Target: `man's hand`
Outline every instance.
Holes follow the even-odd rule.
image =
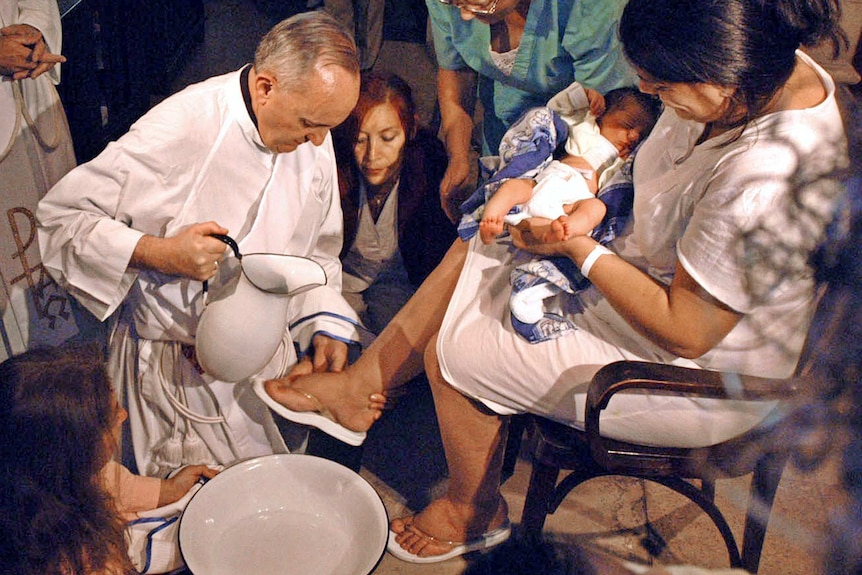
[[[147,235],[142,237],[136,246],[130,261],[130,267],[155,270],[170,275],[185,277],[201,281],[208,280],[214,276],[217,270],[217,263],[222,257],[228,246],[211,235],[216,234],[227,234],[228,230],[211,221],[192,225],[185,228],[176,235],[168,238],[163,238]]]
[[[28,77],[35,78],[53,68],[58,63],[66,62],[65,56],[49,53],[40,30],[26,24],[17,24],[0,29],[0,75],[8,76],[15,80],[23,79]]]
[[[333,372],[341,372],[347,364],[348,354],[348,347],[346,343],[334,339],[322,334],[316,334],[312,341],[313,352],[305,355],[284,378],[289,385],[298,378],[312,373]]]
[[[159,507],[173,503],[182,498],[201,477],[210,479],[219,473],[217,469],[210,468],[204,465],[193,465],[184,467],[169,479],[162,480],[160,489],[158,505]]]
[[[451,158],[446,171],[440,185],[441,204],[443,209],[450,221],[457,224],[461,218],[461,214],[459,208],[460,203],[466,199],[465,186],[470,174],[470,163],[468,159],[460,158]]]

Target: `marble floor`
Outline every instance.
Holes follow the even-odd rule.
[[[547,521],[546,531],[556,542],[598,549],[620,559],[649,564],[695,564],[707,567],[725,567],[728,561],[718,533],[700,509],[661,486],[620,478],[602,478],[580,486]],[[362,473],[380,493],[391,517],[397,517],[412,509],[420,509],[437,490],[445,488],[446,469],[428,390],[421,386],[373,429],[362,456]],[[822,466],[816,473],[803,473],[789,468],[782,479],[765,543],[760,573],[772,575],[809,575],[816,572],[822,550],[819,541],[830,506],[840,504],[833,465]],[[174,90],[214,74],[230,71],[251,60],[256,43],[272,22],[272,16],[251,0],[206,0],[207,19],[205,41],[194,52],[173,85]],[[427,124],[433,117],[435,95],[433,55],[422,42],[386,40],[376,66],[401,74],[413,85],[420,109],[420,119]],[[379,575],[461,574],[469,564],[467,560],[457,559],[438,565],[412,565],[385,554],[374,574]],[[740,538],[749,477],[719,482],[717,496],[720,503],[732,509],[728,516],[736,536]],[[515,524],[519,520],[529,478],[530,462],[522,457],[503,489]]]

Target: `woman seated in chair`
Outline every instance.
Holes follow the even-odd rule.
[[[624,11],[619,28],[625,52],[640,76],[640,89],[659,96],[666,109],[635,158],[633,176],[635,195],[632,222],[607,250],[581,235],[555,244],[543,244],[531,236],[529,222],[488,246],[478,241],[453,245],[443,261],[362,357],[341,374],[295,376],[268,382],[268,393],[294,411],[315,409],[312,395],[340,425],[356,430],[369,429],[384,406],[387,394],[425,366],[432,387],[450,474],[448,491],[415,516],[392,520],[389,551],[414,563],[438,561],[501,542],[509,535],[508,510],[498,488],[508,414],[531,412],[578,427],[583,424],[585,392],[592,376],[601,366],[617,360],[641,360],[779,378],[793,375],[816,298],[807,258],[820,239],[842,187],[827,177],[845,163],[846,149],[833,80],[799,48],[825,37],[838,39],[836,0],[730,0],[726,1],[630,0]],[[611,404],[602,428],[609,437],[672,446],[701,447],[735,436],[764,419],[771,405],[632,393]],[[575,333],[533,345],[518,336],[509,324],[507,307],[510,270],[534,254],[566,256],[592,281],[592,288],[560,302],[560,308],[577,327]],[[498,0],[495,14],[512,9],[516,0]]]

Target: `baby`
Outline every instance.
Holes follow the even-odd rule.
[[[561,241],[576,235],[587,234],[601,222],[606,212],[604,203],[596,197],[597,191],[621,165],[634,148],[649,134],[660,113],[660,102],[634,88],[622,88],[610,91],[604,96],[575,82],[548,102],[548,108],[559,114],[570,130],[565,143],[565,157],[561,160],[554,160],[533,179],[513,178],[502,183],[486,202],[479,226],[480,239],[487,244],[503,231],[504,223],[514,225],[529,217],[541,217],[550,220],[546,230],[538,232],[543,242]],[[508,214],[515,205],[521,208],[517,214]]]

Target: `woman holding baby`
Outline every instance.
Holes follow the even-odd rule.
[[[781,378],[794,373],[814,305],[814,281],[806,258],[821,239],[841,187],[827,177],[843,166],[846,151],[833,80],[799,48],[825,38],[839,38],[835,0],[730,0],[726,2],[630,0],[621,17],[620,35],[626,55],[639,75],[641,91],[659,96],[666,110],[636,156],[632,170],[635,193],[632,223],[607,249],[586,235],[555,243],[537,242],[526,223],[488,246],[477,240],[454,244],[442,262],[361,358],[342,373],[270,381],[266,389],[275,399],[296,411],[313,410],[312,394],[343,427],[365,431],[378,419],[387,394],[424,367],[430,379],[450,473],[448,491],[416,515],[392,520],[389,551],[407,561],[432,563],[504,541],[510,531],[507,506],[498,489],[508,415],[529,412],[582,427],[586,388],[597,369],[616,360],[639,360]],[[613,438],[687,447],[704,446],[735,436],[761,421],[774,406],[755,403],[702,400],[679,396],[623,395],[603,420],[603,432]],[[565,256],[593,283],[589,289],[559,304],[578,329],[569,335],[533,345],[518,337],[508,320],[508,278],[513,266],[537,254]]]

